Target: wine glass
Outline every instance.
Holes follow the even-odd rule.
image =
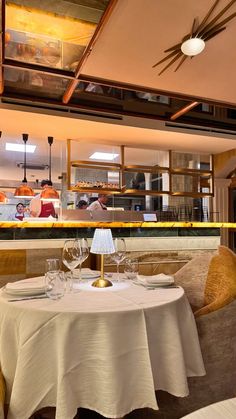
[[[79,239],[76,239],[76,240],[79,244],[81,251],[79,262],[78,264],[79,268],[79,280],[80,282],[82,278],[81,275],[81,266],[84,261],[88,258],[89,254],[89,248],[88,244],[87,239],[83,238]]]
[[[121,262],[125,259],[126,255],[126,247],[125,240],[122,238],[117,238],[113,239],[114,249],[115,247],[115,253],[111,254],[111,258],[114,260],[117,265],[117,282],[121,281],[120,280],[120,278],[119,267]]]
[[[80,241],[76,239],[74,240],[66,240],[64,244],[62,255],[62,260],[64,265],[70,270],[71,274],[70,276],[71,280],[70,289],[73,289],[74,274],[74,270],[81,262],[82,256],[83,258],[81,246]]]

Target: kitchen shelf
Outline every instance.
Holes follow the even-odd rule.
[[[67,142],[67,184],[68,190],[75,192],[96,193],[142,196],[148,195],[153,196],[167,195],[185,197],[201,198],[202,197],[213,196],[214,178],[214,171],[212,170],[187,168],[174,168],[171,166],[172,158],[172,151],[169,151],[169,167],[156,165],[151,166],[134,164],[125,164],[125,146],[120,146],[120,163],[99,161],[77,160],[71,160],[71,141],[70,138]],[[94,186],[95,187],[87,187],[72,185],[71,180],[71,172],[72,168],[100,170],[119,173],[119,187],[114,188]],[[169,174],[169,190],[131,188],[127,183],[131,183],[129,179],[126,183],[126,174],[130,173],[155,175],[156,174],[160,175],[160,180],[163,179],[162,174]],[[187,185],[188,188],[192,186],[193,191],[175,190],[173,187],[176,180],[176,176],[185,176],[187,180],[189,176],[191,178],[196,178],[197,184]],[[136,183],[142,186],[145,184],[145,179]],[[91,182],[87,180],[81,180],[81,183]],[[151,183],[159,179],[151,179]],[[204,189],[209,189],[209,191],[204,191]],[[201,189],[198,191],[195,189]]]

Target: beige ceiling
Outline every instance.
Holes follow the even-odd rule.
[[[55,140],[64,140],[69,138],[86,143],[108,144],[137,146],[141,148],[154,148],[162,150],[176,150],[190,152],[217,153],[235,148],[236,144],[235,137],[229,135],[221,136],[212,132],[207,135],[194,134],[179,132],[167,131],[163,123],[159,121],[138,119],[139,118],[124,117],[122,121],[108,121],[104,120],[100,122],[85,117],[80,119],[69,115],[65,116],[59,112],[51,115],[44,113],[6,109],[2,108],[0,111],[2,137],[1,142],[6,138],[15,138],[16,141],[21,142],[21,135],[24,131],[29,134],[29,138],[39,139],[47,139],[48,135],[54,136]]]
[[[58,181],[58,177],[62,171],[66,171],[66,139],[70,138],[79,141],[78,152],[72,154],[72,159],[87,159],[89,154],[95,151],[106,151],[117,152],[115,146],[124,144],[133,147],[139,147],[144,149],[171,150],[201,153],[218,153],[236,148],[236,142],[233,136],[227,135],[223,138],[212,133],[207,136],[203,135],[178,132],[166,131],[163,123],[159,121],[137,119],[125,117],[123,121],[108,121],[100,122],[86,118],[80,119],[59,114],[51,115],[44,113],[6,109],[2,108],[0,114],[2,136],[0,142],[0,179],[22,179],[23,171],[17,167],[17,162],[23,162],[23,153],[5,152],[5,142],[13,142],[22,143],[22,133],[29,133],[28,144],[38,145],[35,154],[27,155],[27,162],[35,164],[48,164],[48,146],[47,139],[49,135],[55,138],[52,148],[52,177],[54,182]],[[48,171],[41,171],[27,170],[27,178],[31,181],[48,177]],[[140,158],[140,149],[135,155],[135,149],[131,154],[133,159],[145,164],[150,164],[150,153],[142,152],[142,162]],[[103,145],[110,145],[104,149]],[[141,124],[146,126],[145,129]]]
[[[175,65],[159,77],[158,74],[159,67],[153,69],[152,65],[164,57],[164,50],[181,41],[182,37],[190,32],[194,18],[203,19],[215,0],[164,0],[160,1],[154,0],[119,0],[118,3],[82,70],[82,74],[144,86],[170,92],[174,92],[200,98],[236,104],[236,85],[235,72],[236,60],[235,56],[236,18],[226,24],[226,30],[207,42],[205,49],[202,53],[192,59],[188,59],[178,71],[174,72]],[[230,0],[220,0],[214,13],[214,17]],[[226,14],[225,18],[236,11],[236,2]]]

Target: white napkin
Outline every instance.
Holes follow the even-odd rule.
[[[11,283],[7,283],[5,288],[7,292],[21,293],[30,292],[43,292],[45,289],[44,277],[40,277],[42,278],[37,278],[37,280],[31,279],[27,279]]]
[[[169,285],[174,284],[174,280],[173,276],[162,274],[164,273],[161,273],[157,275],[149,276],[137,275],[137,281],[141,283],[143,285],[158,286],[165,285]]]

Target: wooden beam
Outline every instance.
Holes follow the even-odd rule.
[[[30,72],[34,71],[41,74],[57,77],[69,79],[75,79],[74,73],[70,71],[57,69],[55,68],[51,68],[43,66],[36,64],[32,64],[24,62],[21,62],[9,59],[5,59],[3,62],[3,67],[7,68],[11,68],[24,71],[28,71]]]
[[[89,43],[86,48],[84,53],[76,69],[75,74],[75,78],[76,80],[71,81],[68,86],[64,94],[63,99],[63,103],[66,104],[68,103],[75,90],[79,80],[78,80],[81,73],[82,68],[87,60],[93,48],[106,24],[110,17],[113,10],[118,2],[118,0],[110,0],[110,1],[105,11],[102,16],[101,20],[97,26],[95,31]]]
[[[185,114],[191,110],[195,107],[201,103],[196,101],[195,101],[184,107],[172,115],[170,118],[171,121],[175,120],[181,116]]]

